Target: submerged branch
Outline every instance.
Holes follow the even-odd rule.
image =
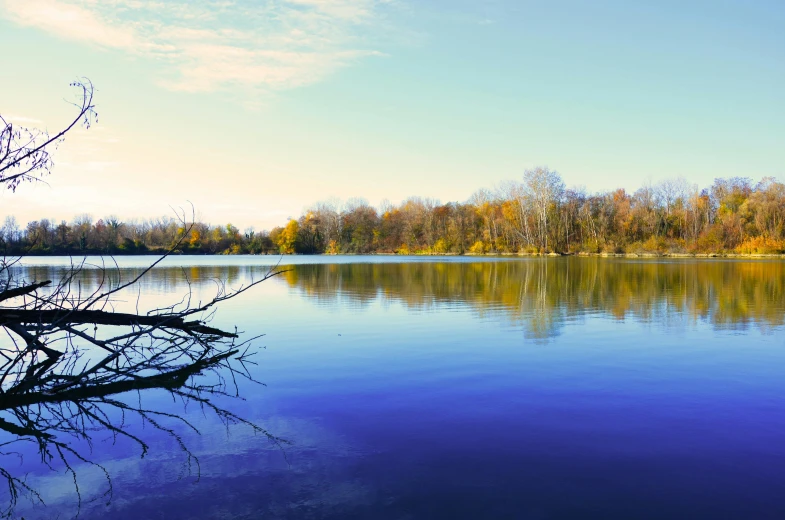
[[[36,310],[16,309],[10,310],[0,309],[0,326],[7,326],[15,324],[46,326],[54,325],[60,327],[68,325],[84,324],[120,326],[144,326],[173,329],[188,332],[228,338],[237,338],[238,334],[223,331],[206,325],[200,321],[186,321],[179,315],[154,315],[150,316],[126,313],[109,312],[97,310]]]

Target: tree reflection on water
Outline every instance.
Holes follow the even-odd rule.
[[[283,275],[289,285],[320,301],[328,302],[338,298],[348,298],[361,307],[379,299],[394,300],[412,309],[462,301],[481,315],[498,315],[523,328],[528,338],[543,339],[558,335],[566,320],[592,313],[620,320],[630,317],[643,322],[673,323],[674,318],[706,321],[716,328],[741,330],[754,326],[766,331],[785,324],[785,264],[779,261],[694,260],[674,261],[591,258],[536,258],[522,260],[481,262],[360,263],[298,266]]]

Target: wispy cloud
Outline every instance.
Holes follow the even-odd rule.
[[[0,0],[0,15],[20,25],[37,28],[58,37],[166,62],[170,71],[157,80],[168,89],[196,92],[212,91],[235,87],[255,91],[287,89],[316,82],[363,57],[379,54],[367,39],[388,0],[238,0],[218,2],[178,0]]]
[[[6,122],[21,125],[25,125],[27,124],[32,125],[41,125],[42,121],[38,119],[29,117],[12,114],[7,115],[1,115]]]

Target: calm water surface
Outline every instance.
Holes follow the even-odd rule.
[[[182,429],[183,440],[200,459],[200,477],[182,475],[185,456],[172,439],[141,423],[127,426],[147,439],[151,452],[141,460],[137,447],[95,432],[92,455],[113,475],[114,499],[83,505],[80,518],[151,519],[239,518],[244,519],[366,519],[785,518],[785,263],[779,261],[645,260],[582,258],[514,259],[355,257],[327,258],[284,258],[291,270],[222,306],[214,323],[261,335],[253,375],[267,386],[242,384],[242,400],[226,401],[229,408],[292,443],[281,449],[240,426],[227,429],[216,418],[154,391],[142,396],[145,404],[187,417],[202,433]],[[209,294],[218,278],[236,287],[262,274],[273,259],[254,257],[181,257],[169,259],[142,281],[139,300],[150,305],[179,298],[190,278],[197,293]],[[42,489],[47,506],[19,510],[29,519],[73,515],[73,485],[68,476],[30,463],[28,481]],[[29,279],[55,275],[68,262],[63,259],[30,259],[24,268]],[[103,476],[85,464],[79,472],[82,490],[100,489]],[[149,259],[121,259],[123,274],[130,274]]]

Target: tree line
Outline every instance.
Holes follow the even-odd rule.
[[[467,202],[442,204],[429,198],[411,197],[397,206],[384,202],[378,210],[362,199],[351,199],[344,203],[333,200],[319,202],[285,225],[268,231],[240,230],[230,224],[221,227],[197,222],[179,248],[185,254],[362,254],[385,253],[408,254],[579,253],[717,253],[766,254],[785,253],[785,185],[770,176],[756,183],[745,177],[719,178],[703,189],[680,178],[643,186],[632,194],[622,189],[590,194],[584,188],[567,188],[558,172],[540,167],[526,170],[520,181],[507,181],[494,190],[480,189]],[[0,247],[11,252],[25,252],[33,254],[146,253],[168,248],[186,232],[179,220],[166,218],[123,223],[113,216],[96,221],[83,214],[70,223],[42,220],[29,223],[23,231],[10,216],[0,230]]]
[[[243,233],[234,225],[216,226],[200,222],[185,224],[181,219],[165,217],[124,222],[113,216],[95,220],[90,214],[80,214],[70,222],[45,219],[30,222],[22,229],[14,216],[7,216],[0,228],[0,254],[14,255],[29,254],[33,255],[60,254],[76,255],[93,254],[159,254],[175,247],[177,253],[200,254],[270,254],[279,252],[279,248],[270,238],[270,233],[248,230]]]

